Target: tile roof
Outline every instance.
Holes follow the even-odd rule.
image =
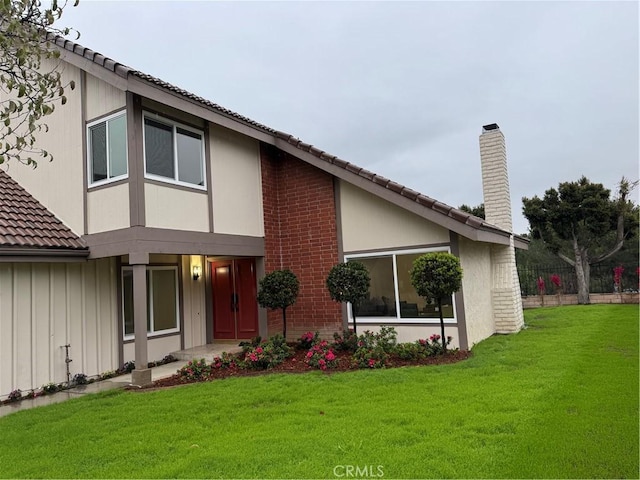
[[[502,235],[508,235],[512,233],[488,223],[483,219],[438,201],[404,186],[337,157],[302,141],[290,134],[273,129],[253,120],[153,76],[144,73],[117,62],[101,54],[62,37],[50,35],[50,40],[61,48],[81,56],[111,71],[124,78],[132,75],[167,90],[199,103],[215,111],[259,130],[281,140],[326,162],[337,166],[398,194],[414,201],[418,204],[472,228]]]
[[[23,249],[27,248],[48,249],[54,251],[67,250],[73,250],[77,251],[86,250],[88,255],[88,249],[82,240],[5,172],[0,169],[0,248],[4,250],[15,248]]]

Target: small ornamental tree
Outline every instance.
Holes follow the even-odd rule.
[[[447,342],[445,332],[442,308],[442,300],[453,294],[461,288],[461,283],[463,275],[462,269],[458,258],[450,253],[442,252],[433,252],[418,257],[413,263],[413,267],[410,273],[412,285],[420,296],[424,298],[428,301],[433,300],[437,302],[440,318],[442,347],[443,355],[446,351],[446,346]]]
[[[357,334],[357,327],[356,318],[360,302],[367,297],[370,285],[370,276],[368,270],[361,262],[354,261],[344,263],[340,263],[334,266],[331,270],[326,281],[326,284],[332,300],[339,302],[349,302],[352,306],[352,315],[354,323],[354,333]]]
[[[257,301],[261,307],[272,309],[282,309],[283,323],[283,330],[282,335],[286,340],[286,309],[295,303],[299,290],[299,282],[295,274],[288,269],[272,271],[260,280]]]

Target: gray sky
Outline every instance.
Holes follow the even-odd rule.
[[[330,153],[454,206],[482,203],[478,138],[483,124],[498,123],[506,138],[515,232],[526,233],[529,225],[521,214],[523,196],[543,195],[546,189],[584,176],[613,190],[623,174],[634,180],[639,177],[639,11],[637,2],[310,2],[142,2],[81,0],[79,7],[67,9],[59,25],[75,27],[82,35],[77,42],[134,68],[174,84],[271,127],[287,132]]]

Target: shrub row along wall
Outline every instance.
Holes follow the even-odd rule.
[[[342,328],[342,317],[340,304],[332,301],[326,288],[325,281],[332,266],[339,262],[333,177],[289,155],[261,144],[261,162],[265,240],[265,272],[287,268],[294,272],[300,281],[300,291],[296,304],[287,309],[287,334],[290,339],[296,338],[310,329],[317,330],[325,337]],[[282,331],[282,311],[268,311],[268,334],[272,335]]]
[[[542,296],[538,295],[522,296],[523,308],[535,308],[545,306],[574,305],[578,305],[577,294],[568,294],[566,295],[546,295]],[[591,304],[640,304],[640,293],[627,293],[619,294],[615,293],[609,294],[593,293],[589,295]]]

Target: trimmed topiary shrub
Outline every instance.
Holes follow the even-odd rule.
[[[351,304],[352,308],[352,315],[354,322],[354,333],[357,333],[357,325],[356,318],[360,302],[367,297],[370,285],[370,276],[368,271],[362,263],[355,261],[351,261],[344,263],[340,263],[334,266],[331,270],[326,281],[326,284],[332,300],[339,302],[347,302]]]
[[[287,332],[286,323],[286,309],[295,303],[299,290],[299,282],[295,274],[291,270],[286,269],[272,271],[260,280],[257,301],[261,307],[272,309],[282,309],[283,323],[283,329],[282,336],[286,339]]]
[[[439,312],[441,329],[442,352],[445,353],[447,344],[445,332],[442,308],[442,300],[450,295],[460,290],[463,274],[459,259],[455,256],[449,253],[443,252],[433,252],[420,256],[414,261],[412,269],[410,273],[412,284],[419,295],[428,301],[432,300],[437,302]]]

